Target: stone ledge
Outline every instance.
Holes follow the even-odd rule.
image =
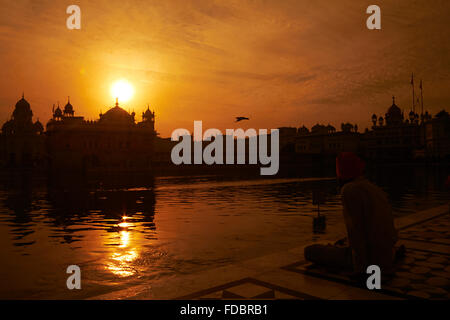
[[[227,266],[203,271],[167,280],[154,281],[150,284],[140,285],[89,298],[91,300],[142,299],[174,299],[213,287],[246,278],[269,279],[276,285],[280,280],[284,286],[288,288],[294,285],[295,289],[301,289],[288,279],[289,275],[283,273],[280,267],[299,261],[302,257],[304,245],[291,249],[243,261]],[[364,291],[363,299],[388,299],[392,298],[378,293],[358,290],[349,286],[335,284],[331,281],[319,281],[303,275],[301,283],[314,283],[318,290],[311,291],[311,285],[306,288],[309,293],[313,293],[325,299],[344,299],[357,297],[360,292]],[[404,217],[400,217],[395,220],[396,227],[401,230],[449,213],[449,204],[421,211]],[[326,290],[320,295],[321,284],[328,288],[336,288],[332,290]],[[340,238],[343,234],[336,234],[336,240]],[[449,250],[444,245],[440,250]],[[407,240],[408,245],[412,242]]]

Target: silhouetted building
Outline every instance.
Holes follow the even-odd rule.
[[[356,152],[360,146],[360,133],[357,132],[355,126],[348,124],[341,124],[341,131],[336,131],[336,128],[330,125],[323,125],[317,124],[312,127],[310,132],[305,126],[298,129],[295,144],[295,153],[303,155],[315,155],[319,154],[328,155],[334,155],[344,151],[351,151]]]
[[[171,151],[174,146],[179,142],[177,141],[171,141],[171,138],[165,138],[155,137],[154,145],[153,164],[155,168],[158,167],[158,168],[166,166],[171,163],[172,163],[171,156]]]
[[[341,131],[337,131],[332,125],[315,124],[310,130],[304,126],[297,129],[289,127],[280,128],[280,149],[282,162],[317,161],[319,159],[334,156],[341,152],[348,151],[356,152],[369,160],[389,162],[414,160],[420,158],[426,158],[439,161],[450,156],[450,115],[443,110],[433,118],[426,110],[421,116],[411,110],[406,119],[402,111],[396,104],[393,96],[393,103],[383,116],[372,115],[371,119],[373,124],[371,130],[367,129],[364,133],[359,133],[357,124],[341,123]]]
[[[424,123],[427,119],[423,117],[421,122],[419,119],[419,115],[411,111],[406,120],[402,111],[395,103],[395,99],[393,96],[393,102],[387,111],[384,117],[378,117],[374,113],[372,116],[373,125],[371,130],[367,131],[364,135],[365,156],[369,159],[373,159],[386,161],[403,160],[413,159],[418,154],[424,154]]]
[[[81,172],[88,175],[93,174],[130,173],[134,172],[139,173],[151,172],[151,166],[153,150],[153,144],[156,133],[154,128],[155,114],[148,109],[142,113],[142,121],[136,123],[134,112],[129,113],[120,107],[118,103],[104,114],[100,114],[98,120],[89,121],[79,116],[74,116],[75,112],[69,100],[63,111],[58,107],[53,113],[53,117],[47,124],[46,134],[50,168],[54,171],[69,173],[74,172]]]
[[[155,129],[155,115],[148,107],[142,114],[142,121],[136,121],[134,112],[130,113],[121,108],[118,103],[94,121],[85,120],[83,116],[75,116],[75,110],[69,99],[63,110],[58,106],[53,108],[53,115],[47,124],[45,133],[42,125],[39,121],[33,122],[30,104],[23,98],[17,102],[11,119],[4,123],[0,137],[0,166],[6,167],[38,166],[49,169],[53,172],[96,177],[114,174],[123,174],[128,177],[132,173],[139,175],[146,173],[183,172],[194,169],[200,172],[210,169],[221,171],[230,169],[247,170],[252,166],[249,162],[249,137],[245,137],[243,146],[233,137],[234,166],[184,166],[177,166],[172,163],[171,150],[178,142],[157,137]],[[420,116],[412,111],[406,117],[393,98],[393,103],[383,116],[372,115],[372,129],[359,134],[357,125],[342,122],[340,131],[331,125],[316,124],[310,130],[304,126],[299,128],[291,127],[279,127],[279,139],[280,163],[291,169],[306,163],[312,163],[320,165],[334,165],[335,156],[340,152],[351,151],[365,156],[368,160],[388,162],[395,161],[406,161],[418,158],[426,158],[439,161],[450,157],[450,115],[443,110],[433,118],[426,112]],[[190,158],[194,159],[194,142],[190,141]],[[246,167],[236,163],[238,158],[245,159]],[[223,151],[227,150],[226,137],[223,136]],[[212,142],[203,140],[201,150]]]
[[[11,119],[7,121],[3,124],[0,139],[0,165],[4,167],[29,167],[43,165],[44,151],[44,140],[43,133],[44,129],[42,125],[39,121],[33,122],[33,113],[29,104],[25,99],[23,95],[22,98],[16,104]]]
[[[426,152],[428,156],[437,160],[445,159],[450,160],[450,115],[446,111],[442,110],[436,116],[425,123],[425,132]]]

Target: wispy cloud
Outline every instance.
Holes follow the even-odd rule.
[[[251,113],[255,126],[312,124],[321,121],[338,124],[343,121],[358,122],[361,128],[369,124],[369,116],[374,112],[383,113],[388,106],[392,95],[397,95],[398,104],[406,110],[410,104],[409,78],[412,71],[424,81],[427,106],[434,112],[446,107],[449,100],[450,43],[446,40],[450,30],[447,20],[450,4],[446,1],[382,1],[382,31],[370,31],[365,28],[365,10],[368,3],[346,0],[335,2],[327,1],[287,0],[283,1],[251,0],[214,1],[210,0],[183,0],[75,1],[82,9],[82,31],[70,32],[65,27],[67,2],[45,0],[0,0],[0,103],[0,117],[8,117],[17,96],[22,90],[27,91],[36,115],[44,119],[52,102],[71,93],[81,101],[79,112],[95,118],[100,106],[107,104],[109,83],[117,77],[127,77],[138,85],[135,106],[150,102],[157,107],[159,131],[168,135],[172,128],[198,117],[217,127],[228,125],[222,114],[230,111]]]

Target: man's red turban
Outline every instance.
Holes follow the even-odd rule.
[[[365,164],[357,155],[352,152],[341,152],[336,159],[336,172],[338,179],[346,180],[350,180],[358,177],[362,175],[364,170]]]

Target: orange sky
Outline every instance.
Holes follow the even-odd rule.
[[[311,126],[318,122],[339,126],[342,121],[357,123],[361,129],[369,126],[371,113],[383,114],[391,103],[391,96],[395,94],[399,107],[408,112],[411,106],[410,77],[412,71],[424,81],[425,106],[434,113],[448,106],[450,95],[449,85],[450,55],[448,14],[450,5],[449,1],[413,1],[405,0],[377,1],[382,13],[382,31],[370,31],[365,28],[366,9],[373,1],[275,0],[271,1],[155,0],[109,0],[83,1],[27,0],[0,0],[0,121],[7,120],[23,90],[33,109],[35,117],[45,122],[50,118],[52,105],[58,101],[64,105],[69,94],[76,113],[95,120],[101,110],[105,112],[115,102],[110,95],[110,86],[117,79],[126,78],[135,86],[135,97],[122,107],[135,111],[139,116],[148,103],[156,112],[156,127],[162,136],[168,136],[176,127],[192,128],[194,120],[204,120],[203,128],[235,128],[234,116],[249,116],[251,120],[238,126],[258,128],[274,128],[282,126]],[[66,6],[78,4],[82,11],[82,30],[66,29]]]

